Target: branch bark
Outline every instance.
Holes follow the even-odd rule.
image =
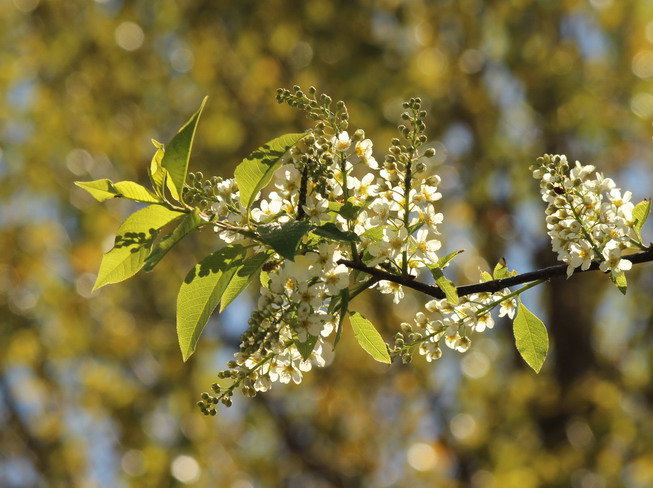
[[[509,287],[534,281],[562,276],[566,276],[567,264],[560,264],[506,278],[457,287],[458,296],[464,296],[475,293],[486,292],[496,292]],[[444,292],[436,286],[417,281],[412,277],[405,278],[381,269],[370,267],[359,261],[340,259],[337,263],[366,273],[380,280],[390,281],[411,288],[438,299],[446,298]],[[653,261],[653,245],[645,251],[622,257],[636,264]],[[587,270],[577,269],[573,274],[599,270],[599,263],[594,261]]]

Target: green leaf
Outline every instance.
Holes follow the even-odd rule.
[[[295,345],[300,353],[300,354],[304,360],[308,360],[310,357],[317,342],[318,338],[319,337],[308,334],[305,342],[300,342],[296,337],[294,340]]]
[[[506,265],[506,262],[504,258],[501,258],[494,268],[493,273],[493,279],[496,280],[505,278],[509,276],[509,271]]]
[[[258,192],[269,184],[275,171],[281,166],[282,158],[287,151],[306,135],[305,133],[292,133],[281,136],[270,141],[256,150],[240,163],[237,167],[234,174],[239,189],[241,202],[248,210],[255,200]]]
[[[374,227],[369,229],[362,233],[360,237],[368,239],[375,241],[379,241],[383,239],[383,232],[384,226],[377,226],[379,227]]]
[[[75,182],[76,185],[86,190],[97,200],[101,202],[110,199],[120,197],[147,203],[160,203],[161,199],[144,187],[132,181],[123,181],[114,183],[107,179],[103,179],[87,182]]]
[[[116,235],[114,247],[103,257],[93,290],[97,289],[108,284],[120,282],[134,275],[140,270],[149,254],[153,243],[160,229],[169,223],[182,216],[182,212],[173,211],[161,205],[150,205],[129,216],[120,227]]]
[[[447,301],[448,302],[453,305],[458,305],[459,301],[459,298],[456,287],[453,282],[447,279],[440,268],[430,268],[432,274],[437,285],[445,294]]]
[[[168,173],[172,187],[174,187],[178,196],[181,195],[186,177],[190,155],[198,121],[208,97],[205,97],[202,102],[199,108],[166,146],[161,162],[161,165]]]
[[[348,306],[350,298],[349,295],[349,288],[344,288],[338,296],[332,298],[329,308],[329,312],[333,312],[331,307],[335,299],[336,301],[333,309],[339,308],[339,320],[337,325],[336,334],[334,341],[333,348],[334,350],[340,339],[342,334],[343,326],[344,319],[348,310]]]
[[[435,267],[442,269],[444,269],[455,257],[456,256],[461,253],[465,251],[463,250],[457,250],[453,252],[448,254],[447,255],[440,258],[439,259],[436,264]]]
[[[117,193],[118,193],[113,184],[109,179],[101,179],[99,180],[84,182],[76,181],[75,185],[85,190],[93,196],[97,201],[102,202],[115,197]]]
[[[493,279],[492,275],[486,271],[481,271],[480,275],[482,280],[485,282],[492,281]]]
[[[351,231],[343,231],[338,228],[335,223],[330,222],[324,224],[319,227],[315,228],[312,232],[318,236],[323,237],[337,241],[346,242],[353,242],[360,241],[359,236],[355,232]]]
[[[647,219],[650,212],[651,207],[651,203],[649,199],[645,199],[634,207],[633,212],[634,226],[639,237],[641,242],[641,230]]]
[[[348,201],[339,209],[338,213],[344,218],[348,220],[354,220],[362,209],[362,207],[354,204],[350,201]]]
[[[261,271],[259,278],[260,282],[263,287],[267,287],[270,280],[270,275],[269,273],[265,271]]]
[[[611,274],[610,277],[613,282],[618,288],[623,295],[625,295],[627,291],[627,280],[625,275],[626,274],[622,272],[616,275]]]
[[[513,322],[513,330],[516,346],[520,354],[525,361],[535,372],[539,373],[544,362],[547,354],[549,342],[546,328],[540,319],[530,311],[519,300],[517,315]]]
[[[294,260],[298,245],[302,238],[313,226],[308,221],[290,221],[283,224],[275,223],[257,226],[257,230],[262,240],[283,257],[290,260]]]
[[[174,247],[178,242],[195,229],[208,223],[200,217],[198,209],[193,209],[193,211],[186,214],[177,227],[169,234],[164,237],[154,248],[150,254],[146,259],[144,267],[144,271],[151,271],[172,247]]]
[[[152,186],[158,195],[162,197],[164,196],[165,184],[167,172],[161,165],[165,151],[164,145],[153,139],[152,142],[157,149],[151,161],[149,169],[149,174]]]
[[[371,355],[376,360],[383,363],[390,364],[391,360],[385,343],[382,337],[369,320],[365,319],[362,315],[357,312],[350,313],[350,320],[354,333],[355,337],[363,349]]]
[[[220,302],[220,313],[243,291],[252,280],[255,275],[260,271],[262,266],[272,255],[268,252],[262,252],[246,258],[236,269],[222,295]]]
[[[149,190],[141,185],[131,181],[121,181],[113,184],[118,193],[116,196],[126,198],[131,200],[149,203],[160,203],[161,199],[155,195]]]
[[[196,264],[194,268],[190,270],[181,286],[177,300],[177,335],[184,362],[188,359],[194,351],[198,340],[210,316],[219,303],[233,276],[242,265],[246,255],[246,251],[241,245],[231,245],[214,252]]]

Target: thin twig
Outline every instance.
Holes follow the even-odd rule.
[[[510,277],[476,284],[457,287],[458,296],[465,296],[473,293],[488,292],[496,292],[508,287],[543,279],[548,279],[561,276],[566,276],[567,264],[560,264]],[[438,299],[446,298],[444,292],[438,287],[417,281],[412,277],[407,278],[376,268],[370,267],[359,261],[340,259],[337,263],[366,273],[379,279],[393,282],[416,290]],[[622,257],[636,264],[653,261],[653,246],[646,251]],[[600,263],[594,261],[587,270],[576,269],[573,274],[599,270]]]

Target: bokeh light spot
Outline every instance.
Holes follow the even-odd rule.
[[[183,483],[191,483],[196,482],[199,478],[201,473],[201,469],[197,461],[193,457],[186,455],[180,455],[175,458],[171,464],[171,472],[174,478]]]
[[[142,45],[144,41],[144,33],[141,27],[137,23],[127,21],[120,24],[115,31],[115,39],[118,46],[127,51],[133,51],[139,49]]]
[[[428,471],[434,469],[437,462],[437,456],[432,446],[426,443],[420,442],[411,445],[407,452],[407,460],[409,465],[414,469],[420,471]]]

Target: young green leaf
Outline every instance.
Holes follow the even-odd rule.
[[[177,195],[180,196],[185,182],[191,150],[198,121],[208,97],[205,97],[196,113],[190,118],[173,138],[166,146],[161,162],[161,166],[167,171],[172,185],[176,190]]]
[[[347,201],[339,210],[338,213],[344,218],[348,220],[354,220],[363,208],[361,206],[353,204],[351,201]]]
[[[182,212],[173,211],[161,205],[150,205],[129,216],[120,227],[116,236],[114,247],[107,253],[103,257],[93,290],[97,289],[108,284],[120,282],[136,274],[142,267],[150,251],[154,241],[160,229],[169,223],[182,216]]]
[[[627,280],[625,274],[623,272],[616,275],[610,275],[610,277],[613,282],[618,288],[620,292],[624,295],[626,294],[627,290]]]
[[[371,355],[376,360],[383,363],[390,364],[391,360],[385,343],[382,337],[370,321],[357,312],[352,312],[350,315],[350,320],[354,333],[355,337],[363,349]]]
[[[114,183],[107,179],[102,179],[88,182],[75,182],[76,185],[86,190],[97,200],[101,202],[114,198],[124,198],[147,203],[160,203],[162,200],[144,187],[132,181],[123,181]]]
[[[480,275],[483,282],[485,282],[492,281],[493,279],[492,275],[486,271],[481,271]]]
[[[151,271],[172,247],[174,247],[178,242],[195,229],[207,223],[204,219],[201,218],[197,209],[193,209],[192,212],[186,214],[177,227],[169,234],[164,237],[154,248],[145,261],[144,268],[145,271]]]
[[[306,221],[290,221],[283,224],[271,223],[273,224],[259,225],[257,228],[260,238],[281,256],[290,260],[294,260],[298,244],[302,238],[313,226]]]
[[[236,269],[222,295],[220,302],[220,313],[243,291],[252,280],[255,275],[259,272],[264,264],[270,257],[272,253],[266,252],[262,252],[246,258]]]
[[[162,166],[162,162],[165,151],[165,146],[152,138],[152,142],[156,148],[156,151],[151,161],[148,173],[151,181],[152,187],[158,195],[162,197],[164,194],[167,171]]]
[[[300,353],[300,354],[304,360],[308,360],[310,357],[313,351],[319,337],[308,334],[305,342],[300,342],[296,337],[294,340],[295,345]]]
[[[260,275],[259,276],[260,283],[263,287],[267,287],[270,280],[270,275],[269,273],[265,271],[261,271]]]
[[[453,305],[458,305],[459,301],[459,297],[455,286],[453,282],[447,279],[440,268],[429,268],[434,278],[436,284],[445,294],[447,302]]]
[[[219,303],[233,276],[242,265],[246,255],[246,251],[241,245],[231,245],[214,252],[199,262],[187,275],[181,286],[177,300],[177,335],[184,362],[191,356],[195,349],[198,340],[210,316]]]
[[[344,288],[339,295],[333,297],[329,305],[329,313],[330,313],[337,308],[339,311],[339,318],[336,330],[336,334],[333,345],[334,350],[340,340],[342,334],[343,326],[344,319],[347,313],[350,297],[348,288]]]
[[[328,222],[316,228],[311,231],[316,235],[337,241],[346,242],[353,242],[360,241],[360,239],[356,233],[352,231],[343,231],[338,228],[333,222]]]
[[[85,190],[98,201],[101,202],[114,198],[118,192],[111,181],[108,179],[102,179],[98,180],[85,182],[77,181],[76,180],[75,185]]]
[[[527,364],[537,373],[539,373],[547,355],[548,347],[548,336],[546,328],[540,319],[537,317],[519,301],[517,315],[513,322],[513,330],[516,346],[520,354]]]
[[[259,191],[266,187],[270,182],[275,172],[281,165],[284,154],[301,139],[307,134],[302,133],[291,133],[276,138],[268,142],[253,152],[236,167],[234,175],[239,189],[241,202],[248,210],[255,200]]]
[[[155,195],[149,190],[141,185],[131,181],[122,181],[112,184],[118,193],[116,196],[147,203],[159,203],[163,200]]]
[[[493,279],[496,280],[505,278],[509,276],[509,271],[507,267],[505,259],[501,258],[494,268],[493,273]]]
[[[639,237],[641,242],[641,230],[647,219],[650,212],[651,206],[651,202],[648,198],[637,204],[634,208],[632,214],[635,221],[634,226]]]
[[[450,262],[459,254],[465,251],[463,250],[456,250],[451,253],[447,254],[447,255],[440,258],[439,259],[436,264],[435,267],[442,269],[449,265]]]
[[[378,227],[373,227],[369,229],[362,233],[360,237],[374,241],[379,241],[383,239],[383,232],[384,226],[376,226]]]

